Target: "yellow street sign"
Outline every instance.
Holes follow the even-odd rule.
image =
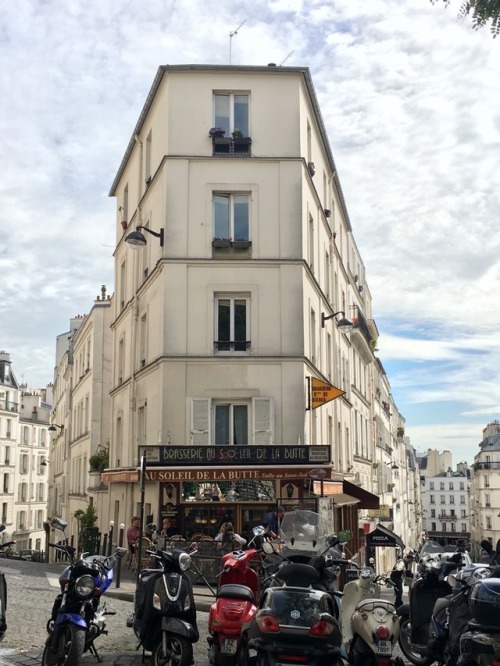
[[[345,394],[346,392],[327,383],[315,378],[311,378],[311,408],[314,409]]]

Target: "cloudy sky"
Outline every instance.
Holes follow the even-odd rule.
[[[454,462],[474,459],[485,424],[500,417],[500,307],[499,165],[500,159],[500,39],[492,39],[487,28],[475,33],[469,20],[456,22],[460,0],[433,5],[427,0],[137,0],[19,0],[0,4],[1,125],[0,238],[0,348],[10,353],[17,378],[32,387],[46,386],[53,378],[56,335],[68,330],[70,317],[88,312],[103,283],[112,293],[115,201],[107,195],[159,64],[229,64],[260,65],[271,63],[310,67],[339,173],[357,243],[364,259],[379,332],[378,351],[414,447],[420,452],[432,448],[452,450]]]

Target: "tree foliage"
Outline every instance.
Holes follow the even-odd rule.
[[[458,20],[464,20],[467,16],[471,16],[473,28],[477,30],[490,22],[490,30],[494,38],[500,33],[500,0],[462,0],[458,15]],[[442,0],[446,5],[450,4],[451,0]],[[441,0],[431,0],[434,5]]]

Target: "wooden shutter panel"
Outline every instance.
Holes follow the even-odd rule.
[[[192,398],[191,423],[191,440],[194,445],[210,445],[210,398]]]
[[[269,445],[273,443],[273,402],[271,398],[252,398],[253,414],[253,444],[258,445]]]

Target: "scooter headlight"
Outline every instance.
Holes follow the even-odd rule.
[[[365,567],[361,569],[360,574],[360,578],[366,580],[373,578],[374,573],[372,569],[368,567]]]
[[[181,571],[186,571],[190,568],[191,564],[191,558],[188,554],[183,552],[179,555],[178,564]]]
[[[75,587],[74,587],[76,595],[82,599],[86,599],[91,597],[95,590],[95,583],[91,575],[85,575],[78,578],[75,583]]]

